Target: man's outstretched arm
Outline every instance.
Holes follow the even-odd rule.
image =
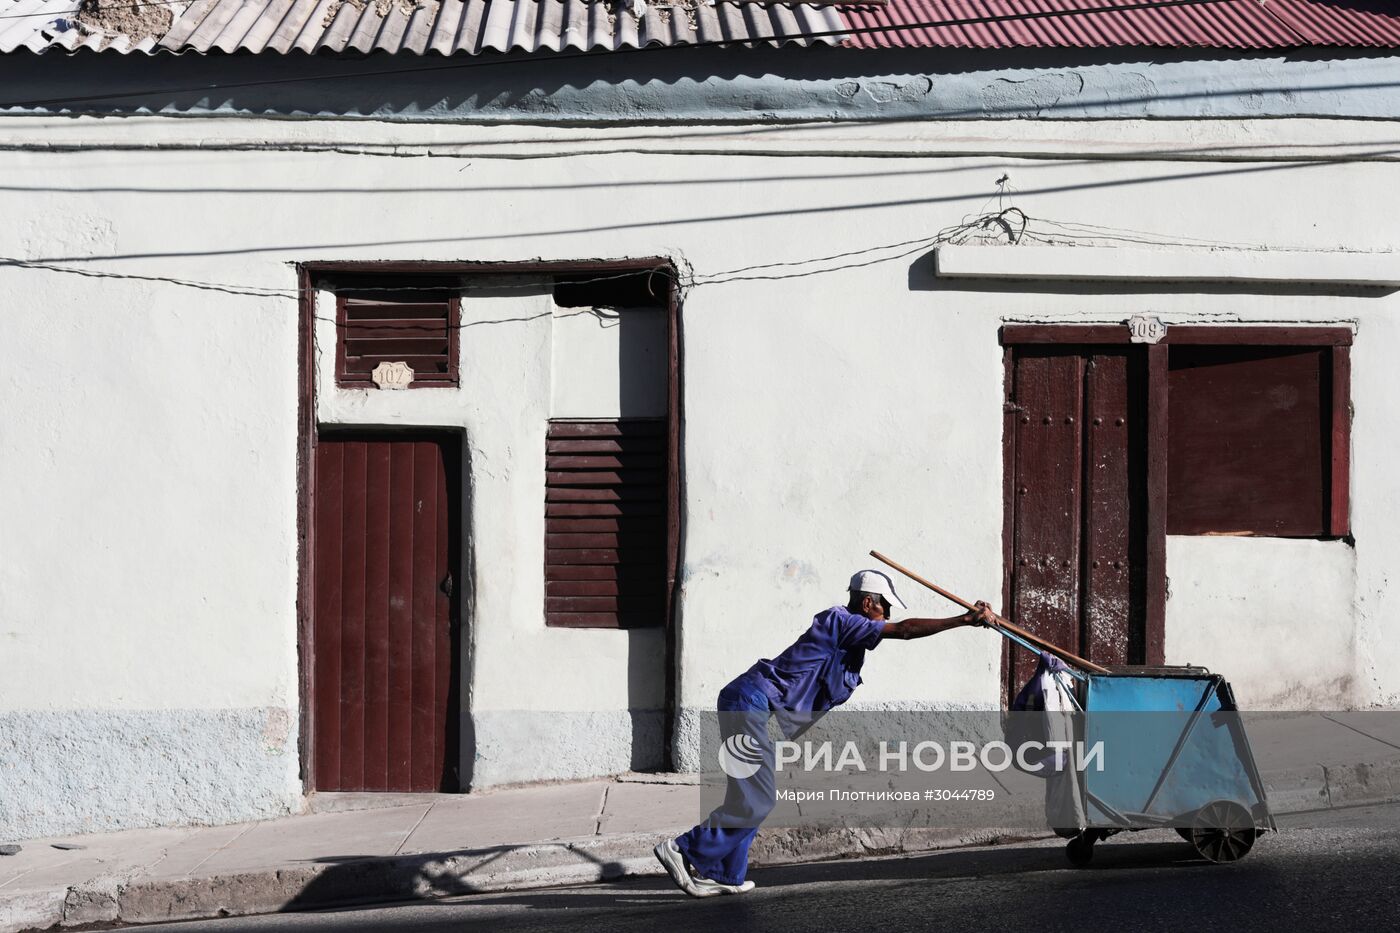
[[[993,623],[994,615],[987,603],[978,601],[975,609],[962,615],[946,618],[910,618],[897,622],[886,622],[881,633],[883,639],[909,639],[925,637],[963,626],[987,626]]]

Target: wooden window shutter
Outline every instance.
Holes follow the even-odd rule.
[[[608,421],[554,421],[548,426],[546,471],[546,624],[550,626],[625,628],[663,626],[666,618],[667,520],[666,419],[631,419]]]
[[[337,295],[337,385],[359,387],[373,385],[371,373],[379,363],[403,361],[414,371],[413,388],[458,385],[458,336],[460,316],[459,299],[454,295],[430,292],[357,292]]]
[[[1168,378],[1168,535],[1229,534],[1293,537],[1340,537],[1348,534],[1349,358],[1346,346],[1171,345]]]

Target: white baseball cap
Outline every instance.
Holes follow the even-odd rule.
[[[893,607],[908,609],[907,605],[899,598],[888,575],[878,570],[869,569],[859,571],[852,576],[848,589],[853,593],[863,592],[881,596]]]

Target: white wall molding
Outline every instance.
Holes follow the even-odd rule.
[[[1339,160],[1360,163],[1400,162],[1400,143],[1393,122],[1318,118],[1165,120],[898,120],[842,123],[807,121],[777,125],[753,124],[629,126],[572,127],[524,124],[503,125],[410,123],[364,119],[278,119],[226,116],[181,116],[64,117],[0,115],[0,151],[38,151],[55,154],[92,151],[323,152],[407,159],[456,158],[464,160],[572,158],[602,153],[637,153],[655,156],[826,157],[855,158],[960,158],[1137,162],[1333,164]]]
[[[1185,282],[1256,282],[1391,287],[1400,286],[1400,255],[1390,252],[1343,252],[1268,250],[1163,248],[1159,249],[1065,246],[985,246],[949,245],[937,249],[936,272],[940,278],[1052,280],[1103,280]]]

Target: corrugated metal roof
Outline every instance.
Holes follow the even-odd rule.
[[[934,22],[984,20],[965,24],[862,32],[854,31],[844,44],[856,48],[964,48],[1059,47],[1092,48],[1137,46],[1255,49],[1306,47],[1400,47],[1400,4],[1376,0],[1189,0],[1150,6],[1140,0],[889,0],[887,5],[842,11],[845,21],[853,30]],[[1110,12],[1082,12],[1088,8]]]
[[[79,0],[0,0],[0,53],[25,48],[38,52],[53,48],[127,52],[335,52],[441,54],[555,50],[606,50],[719,42],[811,45],[836,43],[838,37],[775,40],[771,37],[838,32],[845,27],[833,7],[805,4],[707,3],[703,0],[655,0],[638,18],[628,4],[590,0],[196,0],[172,5],[168,26],[162,20],[149,35],[129,35],[96,27],[74,12]],[[155,19],[158,6],[137,7]]]
[[[853,6],[696,0],[651,0],[639,16],[630,11],[630,0],[174,0],[168,7],[157,0],[140,0],[130,16],[105,19],[74,12],[82,0],[0,0],[0,52],[91,49],[124,52],[371,52],[439,54],[556,50],[606,50],[716,42],[811,45],[837,43],[838,37],[800,38],[807,34],[854,30],[843,44],[851,48],[1179,47],[1257,49],[1309,47],[1400,47],[1400,4],[1391,0],[1171,0],[1154,4],[1140,0],[890,0],[882,5]],[[951,22],[957,25],[913,26],[933,22]]]
[[[1400,4],[1390,0],[1350,0],[1328,3],[1315,0],[1270,0],[1266,8],[1310,45],[1342,45],[1364,47],[1392,47],[1400,44]]]

